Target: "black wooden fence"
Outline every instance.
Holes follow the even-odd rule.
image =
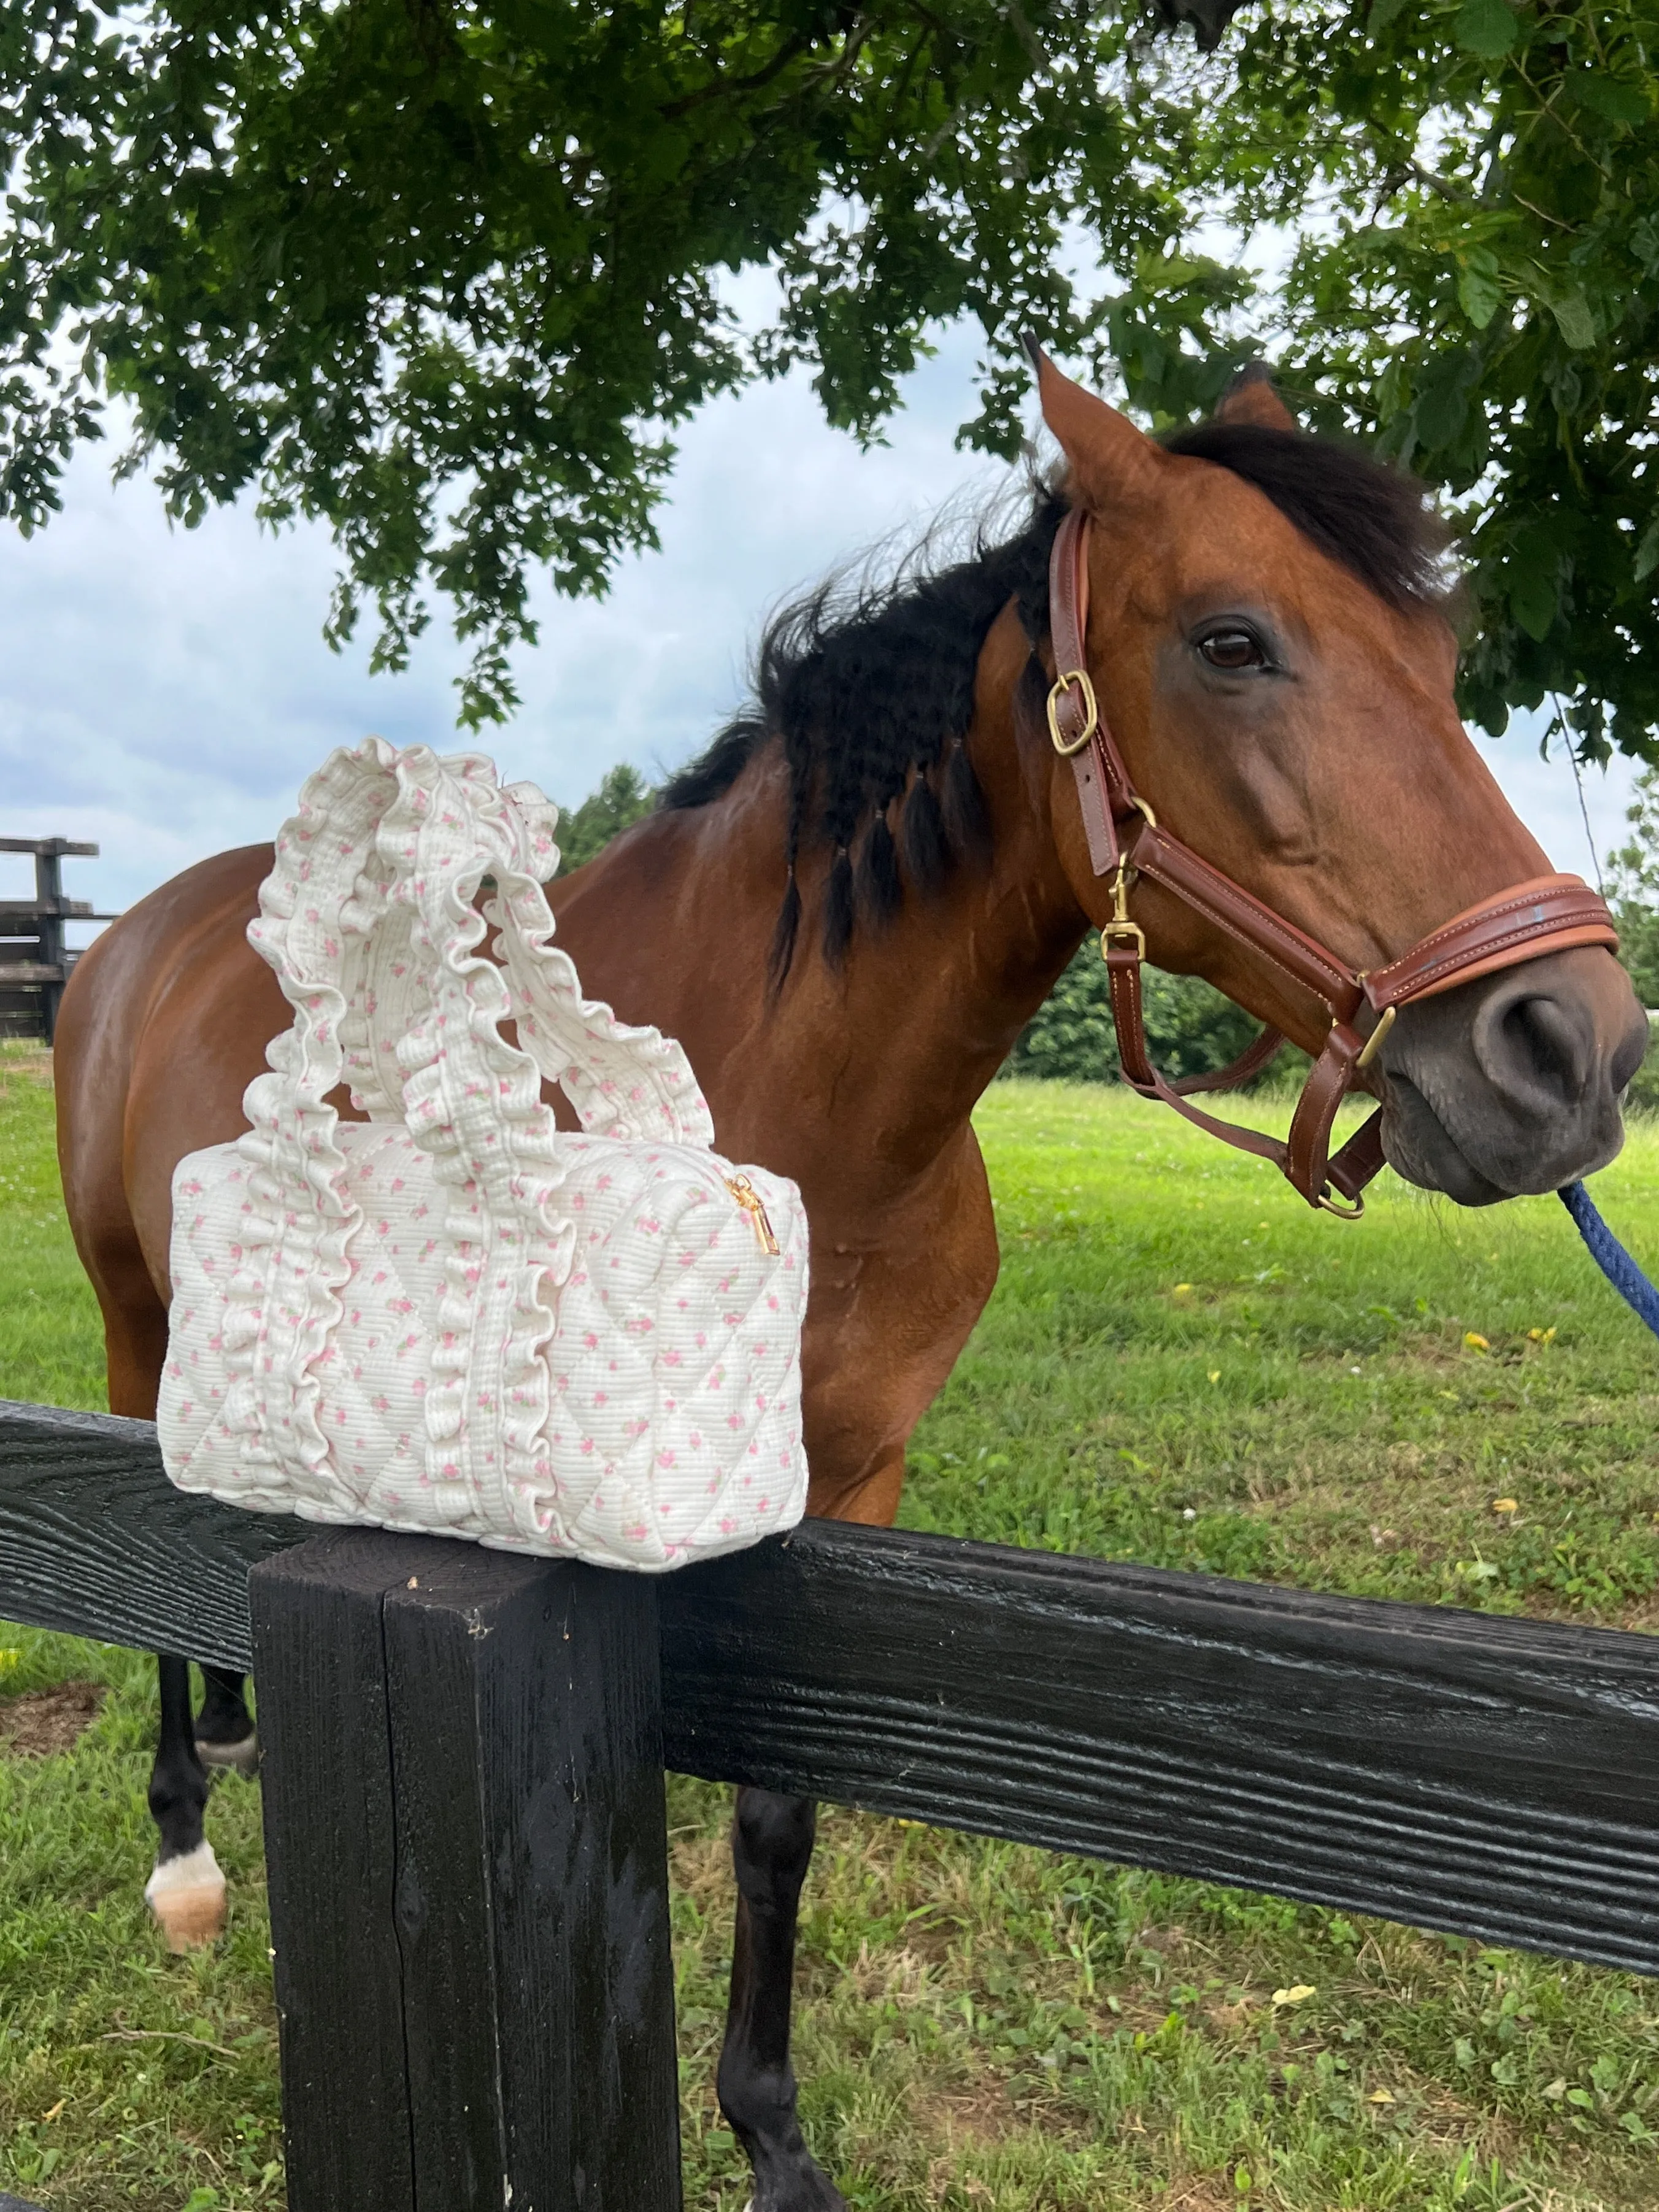
[[[660,1581],[520,1559],[436,1540],[313,1528],[183,1497],[166,1484],[149,1425],[0,1402],[0,1616],[258,1670],[270,1889],[293,2212],[677,2212],[680,2203],[662,1769],[762,1784],[1046,1846],[1205,1876],[1649,1974],[1659,1973],[1659,1638],[1271,1588],[826,1522]]]
[[[60,865],[64,856],[98,856],[99,846],[58,838],[33,839],[0,837],[0,854],[33,855],[36,886],[33,898],[0,899],[0,1035],[33,1037],[52,1043],[63,990],[79,953],[66,945],[65,923],[110,921],[116,917],[94,913],[91,903],[64,896]]]

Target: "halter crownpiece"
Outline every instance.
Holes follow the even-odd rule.
[[[1378,970],[1358,972],[1172,836],[1133,787],[1098,704],[1086,662],[1091,517],[1074,507],[1060,524],[1050,561],[1050,633],[1056,674],[1047,699],[1047,722],[1053,746],[1072,763],[1093,873],[1112,880],[1113,912],[1101,936],[1124,1079],[1141,1095],[1159,1099],[1224,1141],[1274,1163],[1309,1204],[1352,1218],[1363,1211],[1363,1189],[1383,1164],[1380,1108],[1333,1158],[1328,1150],[1336,1110],[1378,1048],[1400,1007],[1545,954],[1591,944],[1616,951],[1619,940],[1606,902],[1577,876],[1552,874],[1516,885],[1456,915]],[[1129,882],[1142,875],[1162,885],[1201,917],[1312,994],[1328,1010],[1332,1025],[1299,1097],[1287,1141],[1221,1121],[1188,1103],[1188,1094],[1241,1082],[1266,1065],[1284,1041],[1269,1028],[1239,1060],[1216,1075],[1171,1083],[1151,1064],[1145,1030],[1140,979],[1146,936],[1127,911]]]

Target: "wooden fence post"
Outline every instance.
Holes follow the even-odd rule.
[[[320,1536],[257,1567],[250,1577],[291,2212],[676,2212],[681,2203],[655,1586],[645,1578],[489,1553],[471,1546],[352,1529]]]

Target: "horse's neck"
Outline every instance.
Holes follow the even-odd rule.
[[[1012,700],[1028,648],[1012,614],[997,623],[981,659],[977,711],[968,746],[991,814],[994,847],[988,868],[965,860],[935,897],[907,886],[899,915],[879,931],[860,915],[843,966],[832,971],[821,951],[823,892],[831,856],[813,846],[801,854],[802,922],[791,969],[775,999],[767,989],[766,962],[783,888],[789,781],[778,747],[768,747],[724,796],[703,807],[652,816],[555,892],[560,943],[574,953],[586,991],[609,1000],[625,1020],[652,1022],[679,1036],[712,1103],[722,1148],[793,1171],[829,1150],[855,1172],[900,1182],[921,1174],[960,1137],[970,1111],[1074,950],[1085,926],[1055,854],[1046,799],[1050,763],[1016,732]]]
[[[799,992],[803,1034],[833,1025],[843,1066],[835,1092],[856,1118],[868,1119],[886,1156],[919,1164],[959,1133],[973,1108],[1077,948],[1085,924],[1056,854],[1048,799],[1052,763],[1016,726],[1012,695],[1029,649],[1012,612],[996,625],[981,662],[976,714],[967,744],[992,819],[993,845],[988,867],[965,859],[938,896],[926,898],[908,884],[899,915],[879,933],[860,918],[842,975],[828,975],[815,937],[816,901],[809,896],[795,963],[803,971],[785,985],[785,996]]]

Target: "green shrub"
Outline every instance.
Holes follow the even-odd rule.
[[[1607,857],[1604,888],[1620,933],[1620,957],[1645,1007],[1659,1010],[1659,770],[1648,767],[1637,780],[1635,801],[1626,817],[1634,835],[1628,843]]]
[[[1659,771],[1649,767],[1638,779],[1635,802],[1628,811],[1626,819],[1634,834],[1628,843],[1607,857],[1605,889],[1620,936],[1620,956],[1644,1007],[1659,1011]],[[1659,1110],[1659,1056],[1650,1047],[1648,1057],[1628,1088],[1627,1104],[1648,1111]]]
[[[1120,1066],[1108,989],[1107,972],[1092,932],[1012,1050],[1004,1073],[1060,1079],[1103,1081],[1116,1076]],[[1261,1025],[1200,978],[1172,975],[1149,966],[1142,971],[1146,1026],[1155,1063],[1171,1078],[1211,1073],[1227,1065],[1247,1048]]]
[[[624,763],[608,771],[598,788],[574,810],[562,812],[557,835],[561,851],[560,876],[568,874],[598,854],[617,836],[650,811],[654,803],[654,791],[632,766]]]

